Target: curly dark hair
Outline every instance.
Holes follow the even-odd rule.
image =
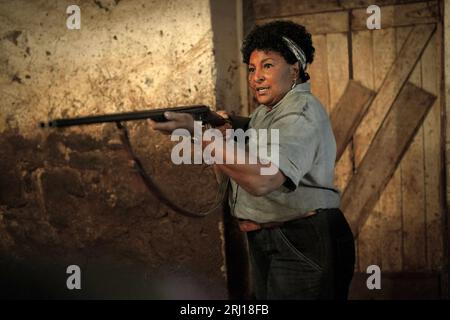
[[[311,34],[306,31],[305,27],[291,21],[277,20],[263,25],[255,26],[245,38],[242,45],[241,50],[243,58],[243,62],[248,65],[251,53],[255,50],[261,50],[274,51],[280,53],[289,64],[294,64],[297,60],[294,54],[289,49],[282,39],[283,35],[295,42],[305,53],[307,63],[310,64],[313,62],[315,50],[312,43]],[[299,77],[303,82],[309,80],[309,75],[300,66],[300,73]]]

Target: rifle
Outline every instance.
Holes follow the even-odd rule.
[[[131,145],[127,128],[122,122],[136,120],[151,119],[157,122],[163,122],[168,121],[164,115],[164,111],[190,113],[196,121],[200,121],[211,124],[213,126],[220,126],[231,120],[232,124],[237,124],[232,126],[244,128],[248,126],[249,118],[230,116],[230,120],[224,118],[212,111],[207,106],[201,105],[194,105],[192,106],[186,106],[158,109],[130,112],[100,115],[71,118],[62,118],[40,123],[40,127],[59,128],[82,125],[106,123],[114,121],[121,132],[121,140],[127,152],[132,159],[136,169],[142,178],[149,191],[155,195],[160,201],[173,210],[183,215],[191,217],[203,217],[219,207],[222,203],[225,197],[229,179],[225,179],[221,184],[217,193],[215,203],[211,209],[203,213],[196,213],[179,206],[168,199],[162,191],[145,170],[141,162],[135,154]]]
[[[148,110],[130,112],[109,114],[72,118],[63,118],[51,120],[47,122],[41,122],[39,127],[43,128],[47,127],[54,128],[103,123],[112,122],[120,123],[120,122],[137,120],[150,119],[157,122],[162,122],[169,121],[164,117],[164,112],[182,112],[191,114],[196,121],[200,121],[211,124],[213,127],[220,126],[226,123],[228,121],[216,113],[211,111],[210,108],[204,105],[193,105],[191,106],[185,106]]]

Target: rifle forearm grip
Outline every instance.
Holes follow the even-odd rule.
[[[241,116],[230,115],[229,118],[231,121],[231,122],[233,129],[238,129],[247,130],[249,125],[250,119],[249,117],[245,117]]]

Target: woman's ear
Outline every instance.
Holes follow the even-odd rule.
[[[292,76],[296,81],[299,77],[299,63],[298,61],[294,63],[295,64],[290,65],[290,71]]]

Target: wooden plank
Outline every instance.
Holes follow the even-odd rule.
[[[334,34],[327,34],[327,50],[328,72],[330,96],[330,113],[333,109],[342,95],[347,85],[349,75],[348,39],[346,34],[342,33],[338,33]]]
[[[337,2],[333,1],[325,0],[309,1],[283,0],[253,0],[254,12],[257,19],[272,17],[279,17],[293,15],[305,14],[309,14],[319,12],[338,10],[342,9]]]
[[[346,34],[342,33],[337,33],[335,34],[327,34],[327,50],[328,70],[330,97],[330,106],[329,113],[332,113],[337,103],[341,97],[347,85],[349,77],[348,39]],[[335,184],[339,190],[344,190],[351,176],[353,170],[353,166],[351,156],[351,151],[347,150],[346,157],[342,157],[336,164],[335,173]]]
[[[398,167],[383,192],[375,208],[380,212],[378,223],[379,221],[379,233],[377,234],[380,238],[381,266],[384,271],[401,271],[403,266],[402,243],[402,218],[401,183],[402,179],[401,172]]]
[[[374,83],[375,89],[380,89],[383,84],[384,80],[389,76],[389,72],[396,61],[397,55],[395,47],[396,43],[395,38],[395,28],[384,28],[380,30],[373,31],[373,57],[375,69],[374,79]]]
[[[401,223],[399,205],[400,186],[400,176],[394,174],[382,192],[380,197],[374,207],[374,220],[378,230],[374,228],[372,230],[377,232],[371,235],[371,239],[379,237],[378,243],[380,252],[380,257],[379,264],[383,270],[395,270],[401,266],[401,256],[395,254],[400,252],[401,246],[401,233],[397,234],[395,232],[398,228],[397,222]],[[375,87],[379,89],[396,58],[395,41],[395,28],[384,28],[381,30],[373,31],[373,62],[376,67],[376,71],[373,77]],[[393,225],[386,225],[393,221]]]
[[[308,72],[311,78],[311,89],[313,94],[318,98],[325,108],[329,111],[330,104],[329,95],[328,65],[327,58],[327,50],[326,35],[312,35],[313,46],[315,47],[314,61],[309,67]]]
[[[403,214],[402,218],[403,232],[403,269],[409,271],[419,271],[425,269],[427,256],[426,251],[425,216],[424,172],[423,168],[424,164],[423,143],[423,127],[421,126],[417,132],[401,163],[402,179],[402,202]]]
[[[335,176],[334,183],[337,188],[342,193],[346,188],[352,176],[353,172],[353,159],[352,144],[350,143],[346,148],[343,153],[341,157],[335,166]]]
[[[395,199],[396,183],[388,183],[387,187],[381,194],[380,198],[376,203],[362,231],[364,232],[360,247],[364,248],[364,254],[360,259],[368,264],[376,264],[384,268],[392,267],[393,264],[391,250],[395,252],[395,247],[394,242],[392,247],[386,248],[387,239],[385,237],[392,235],[392,232],[385,228],[383,222],[390,216],[395,214],[395,207],[391,201]],[[373,70],[373,74],[368,75],[372,87],[376,90],[380,87],[385,77],[396,58],[395,47],[394,29],[389,28],[376,31],[370,31],[372,43],[371,47],[373,52],[368,56],[372,58]],[[361,149],[360,144],[364,142],[355,135],[354,144],[355,152]],[[356,153],[355,162],[358,169],[361,159],[358,158],[358,153]],[[391,242],[395,239],[389,239]]]
[[[415,136],[402,161],[401,167],[402,169],[402,197],[403,219],[403,269],[407,271],[417,271],[424,270],[426,266],[426,256],[425,219],[424,182],[424,174],[423,167],[424,163],[423,150],[423,128],[420,127]]]
[[[260,25],[275,20],[289,20],[299,24],[303,25],[309,33],[314,34],[342,33],[349,31],[349,16],[348,12],[343,11],[339,12],[333,12],[314,14],[296,16],[292,16],[287,18],[275,18],[257,19],[255,24]]]
[[[357,127],[365,113],[371,101],[375,94],[375,92],[366,88],[356,81],[350,79],[344,92],[338,102],[336,106],[331,113],[330,118],[336,140],[337,152],[336,160],[338,162],[351,139]]]
[[[403,270],[410,271],[417,271],[424,270],[426,265],[426,243],[425,228],[424,173],[423,134],[423,125],[421,125],[413,139],[413,140],[400,163],[402,175],[402,204],[403,212],[402,219],[403,231],[402,235],[403,239]],[[421,58],[410,76],[409,81],[418,87],[422,87],[421,64]]]
[[[394,27],[407,26],[428,23],[437,23],[439,20],[439,11],[438,4],[435,0],[434,2],[424,2],[400,5],[387,6],[381,7],[381,27],[382,29]],[[369,15],[366,11],[366,7],[362,9],[357,9],[352,11],[351,22],[351,30],[367,30],[366,22]]]
[[[366,8],[371,5],[375,4],[381,7],[392,5],[400,5],[410,3],[421,2],[425,2],[427,1],[419,0],[377,0],[374,4],[374,1],[368,0],[344,0],[340,1],[342,6],[346,9],[351,9]]]
[[[360,32],[353,32],[352,35],[353,76],[355,80],[359,81],[366,87],[373,90],[374,88],[373,48],[373,32],[369,31],[364,31]],[[379,236],[379,216],[378,212],[371,212],[366,224],[362,227],[360,235],[355,241],[358,249],[357,256],[357,260],[358,270],[365,272],[367,267],[372,264],[376,264],[381,265],[381,260],[380,245],[381,240]],[[355,147],[355,139],[353,139],[353,147]]]
[[[345,11],[340,11],[310,14],[306,14],[283,17],[272,17],[255,19],[255,23],[258,25],[264,24],[276,20],[289,20],[305,26],[308,31],[312,34],[322,34],[347,32],[351,29],[353,31],[367,30],[366,20],[369,16],[365,9],[353,11],[351,16]],[[382,23],[381,25],[382,29],[396,27],[435,23],[439,22],[438,7],[438,3],[427,4],[429,3],[419,3],[400,6],[390,6],[382,8]]]
[[[398,233],[398,240],[394,229],[398,229],[396,225],[386,226],[386,222],[394,220],[396,216],[400,216],[397,191],[400,187],[399,175],[394,175],[386,185],[374,207],[374,215],[373,219],[377,226],[377,233],[371,236],[374,238],[379,237],[379,243],[380,257],[379,264],[383,270],[390,270],[395,269],[395,266],[401,266],[401,260],[395,255],[396,251],[402,248],[398,246],[401,244],[401,233]],[[381,30],[373,31],[372,40],[373,38],[373,54],[374,74],[373,79],[375,88],[380,88],[384,80],[396,58],[395,43],[395,29],[391,28],[384,28]],[[356,162],[359,164],[361,160],[359,157]],[[358,145],[358,150],[362,149]],[[361,143],[360,139],[357,143]],[[398,217],[399,222],[401,217]]]
[[[357,174],[353,176],[345,192],[342,197],[341,207],[345,213],[356,236],[359,234],[361,228],[378,199],[380,194],[394,173],[394,171],[429,109],[437,97],[425,91],[410,83],[407,83],[394,103],[381,127],[368,150],[367,155],[361,163],[358,169]],[[392,140],[393,135],[398,137],[396,141]],[[402,122],[397,120],[402,118]]]
[[[383,82],[369,109],[355,133],[355,161],[358,164],[364,156],[371,142],[390,107],[415,66],[435,29],[435,25],[421,25],[413,28],[393,65],[392,65]],[[374,41],[374,47],[382,44]],[[377,30],[374,34],[383,30]],[[377,66],[381,60],[376,63]]]
[[[373,40],[372,38],[373,32],[369,31],[357,31],[352,33],[352,39],[353,71],[353,75],[355,80],[360,82],[362,86],[366,87],[371,90],[375,89],[373,82],[374,82],[374,73],[372,52],[372,46]]]
[[[421,2],[424,0],[377,0],[376,3],[371,0],[343,0],[339,1],[319,0],[253,0],[253,8],[255,16],[258,19],[306,14],[353,9],[362,8],[366,8],[372,4],[377,4],[378,6],[382,6],[406,3]]]
[[[439,93],[440,89],[440,73],[441,67],[440,54],[441,46],[438,40],[441,36],[441,29],[438,25],[438,32],[433,36],[424,52],[422,59],[422,87],[429,92],[435,94],[438,98],[424,121],[423,127],[424,151],[424,175],[426,224],[427,270],[441,270],[443,261],[442,220],[440,205],[440,189],[442,186],[440,179],[441,155],[441,133],[440,102],[441,98]]]
[[[380,242],[380,248],[382,252],[381,263],[383,270],[388,271],[401,271],[403,266],[402,225],[402,193],[401,186],[402,178],[400,168],[397,168],[382,194],[376,206],[377,210],[381,212],[379,223],[380,227],[379,233],[382,240]],[[397,37],[397,32],[399,28],[394,29],[390,27],[389,40],[384,46],[388,46],[391,54],[391,61],[397,57],[392,57],[392,52],[400,52],[410,30],[403,30],[406,31],[404,38]],[[376,81],[380,84],[380,78]],[[397,137],[392,137],[395,141]],[[384,52],[378,52],[381,54]]]
[[[364,80],[371,83],[373,90],[378,92],[383,81],[396,58],[396,55],[393,49],[395,42],[393,39],[393,28],[375,31],[365,31],[371,35],[370,39],[373,43],[369,46],[373,51],[369,54],[372,59],[372,74],[368,75],[368,79]],[[355,163],[357,168],[364,155],[363,151],[370,145],[370,141],[369,137],[365,135],[369,127],[371,127],[369,131],[374,131],[378,128],[371,128],[379,125],[373,118],[367,119],[368,110],[366,114],[361,121],[360,127],[356,131],[354,137]],[[367,38],[363,43],[367,45]],[[367,72],[369,72],[369,70],[362,69]],[[363,57],[359,58],[364,61]],[[358,70],[354,69],[354,73]],[[363,130],[362,125],[365,129]]]

